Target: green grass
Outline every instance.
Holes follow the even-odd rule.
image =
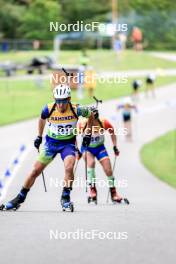
[[[0,125],[4,125],[10,123],[31,118],[39,115],[43,106],[52,100],[51,87],[50,89],[49,81],[44,81],[44,87],[42,88],[37,87],[35,80],[12,80],[8,79],[8,81],[4,80],[0,80]],[[112,99],[131,94],[131,85],[132,79],[128,79],[128,82],[125,84],[116,84],[102,83],[104,84],[97,83],[97,87],[95,91],[95,96],[104,100]],[[175,81],[175,77],[158,77],[156,82],[156,86],[159,86],[174,82]],[[81,103],[79,104],[93,103],[93,100],[87,96],[86,92],[84,100],[78,100],[76,96],[76,92],[74,90],[72,93],[72,101]],[[142,87],[141,91],[145,89]]]
[[[143,163],[148,170],[149,170],[160,179],[163,181],[176,188],[176,131],[172,131],[168,133],[143,146],[141,150],[141,158]]]
[[[90,65],[92,65],[96,71],[105,70],[111,71],[114,70],[118,70],[153,69],[159,69],[176,68],[176,62],[169,61],[152,56],[149,51],[140,52],[136,52],[132,50],[126,50],[120,55],[118,59],[114,51],[110,50],[88,50],[87,53],[90,59]],[[21,63],[25,63],[35,56],[53,55],[53,51],[21,51],[19,52],[0,53],[0,62],[10,60]],[[79,64],[79,60],[81,53],[80,51],[60,51],[58,61],[59,64],[68,64],[70,65]]]

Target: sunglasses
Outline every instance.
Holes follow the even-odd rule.
[[[62,104],[60,103],[64,104],[67,104],[69,102],[68,98],[64,99],[55,99],[56,104]]]

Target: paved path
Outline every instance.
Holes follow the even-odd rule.
[[[134,142],[126,143],[123,137],[119,136],[119,145],[121,152],[116,168],[115,175],[118,179],[118,184],[127,183],[127,187],[122,187],[118,190],[130,199],[131,206],[106,204],[107,188],[98,188],[99,194],[99,206],[88,205],[86,201],[85,188],[75,188],[71,196],[75,203],[75,213],[63,213],[58,205],[62,188],[53,186],[53,181],[63,177],[63,166],[60,159],[56,158],[52,164],[45,171],[48,189],[48,193],[43,192],[42,178],[38,178],[25,203],[18,212],[1,212],[0,217],[0,224],[1,228],[0,235],[0,256],[3,264],[20,263],[48,263],[81,263],[86,264],[95,263],[146,264],[167,263],[171,264],[175,263],[176,255],[175,247],[176,241],[176,191],[156,178],[144,168],[140,161],[139,150],[143,144],[175,127],[175,104],[173,100],[176,95],[175,84],[162,89],[157,90],[157,99],[148,100],[141,95],[138,114],[134,114]],[[97,230],[106,233],[111,231],[125,239],[110,240],[106,239],[64,239],[49,239],[52,233],[73,231],[82,232]],[[7,200],[15,195],[19,189],[36,156],[35,150],[31,149],[10,186],[6,199]],[[36,124],[34,120],[17,125],[6,127],[1,135],[2,143],[7,139],[8,133],[15,133],[21,131],[22,135],[28,134],[23,138],[27,145],[36,133]],[[117,121],[114,120],[115,100],[103,104],[102,114],[110,118],[117,127]],[[84,165],[82,160],[78,167],[76,176],[79,180],[84,178]],[[97,166],[97,178],[101,180],[105,178],[100,166]],[[113,161],[113,154],[108,137],[106,144]],[[10,149],[11,140],[9,140],[8,145],[4,146],[4,156],[6,148]],[[17,137],[16,141],[21,142],[22,140]],[[120,120],[117,116],[118,123],[120,127]]]
[[[176,59],[176,54],[175,53],[171,53],[159,52],[152,52],[151,54],[155,56],[156,57],[164,59],[171,61],[174,61],[175,63]]]

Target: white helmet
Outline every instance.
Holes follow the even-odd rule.
[[[132,103],[132,101],[130,97],[125,97],[123,101],[123,104],[126,105],[131,105]]]
[[[65,84],[60,84],[58,85],[54,88],[53,93],[55,99],[65,99],[69,97],[71,97],[71,90],[69,86]]]

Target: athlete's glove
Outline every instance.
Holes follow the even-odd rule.
[[[97,119],[98,119],[99,115],[98,109],[96,107],[92,106],[90,109],[94,115],[94,118]]]
[[[82,146],[84,147],[88,147],[91,141],[91,135],[85,135],[83,138]]]
[[[119,156],[120,152],[116,146],[113,147],[114,153],[116,156]]]
[[[77,160],[81,159],[82,155],[82,154],[78,148],[76,146],[77,159]]]
[[[42,138],[43,137],[39,136],[34,140],[34,147],[37,149],[39,149],[40,145],[42,142]]]

